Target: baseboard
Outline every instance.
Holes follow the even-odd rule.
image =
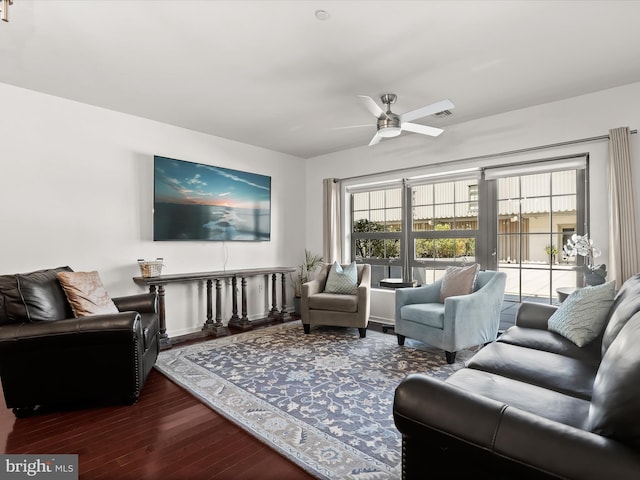
[[[369,320],[370,322],[374,322],[388,326],[392,326],[392,328],[395,324],[395,320],[381,317],[371,316],[370,314]]]

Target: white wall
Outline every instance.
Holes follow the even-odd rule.
[[[588,152],[590,156],[591,236],[603,252],[603,261],[607,260],[609,239],[608,192],[607,181],[608,141],[600,141],[547,149],[531,153],[498,157],[481,160],[463,161],[467,158],[605,135],[613,128],[627,126],[633,129],[640,129],[640,82],[591,94],[467,122],[448,127],[440,137],[433,138],[412,134],[384,141],[373,147],[364,146],[307,160],[307,247],[314,251],[322,251],[322,179],[330,177],[343,178],[374,174],[391,170],[413,167],[424,167],[424,171],[453,169],[471,166],[489,166],[533,159],[550,158],[567,154]],[[637,166],[640,159],[640,140],[637,135],[632,135],[632,157],[634,161],[634,185],[640,185],[640,171]],[[374,299],[372,303],[372,317],[384,317],[390,312],[376,311],[375,305],[388,303]],[[402,178],[402,174],[388,174],[377,178]],[[640,212],[640,194],[636,193],[636,212]],[[453,166],[437,167],[442,162],[458,162]],[[464,109],[464,105],[457,105],[453,112]]]
[[[295,157],[11,86],[0,83],[0,225],[2,244],[0,274],[26,272],[37,269],[69,265],[76,271],[97,270],[112,297],[147,291],[133,282],[131,278],[140,274],[136,259],[163,257],[166,265],[163,270],[165,274],[256,267],[297,266],[304,251],[304,230],[296,220],[305,214],[304,161]],[[152,242],[153,154],[272,176],[272,207],[271,242]],[[198,284],[167,286],[167,328],[170,336],[199,330],[206,319],[204,288]],[[264,280],[250,279],[249,318],[261,317],[270,307]],[[223,316],[225,323],[231,314],[229,301],[224,303]]]
[[[433,169],[441,162],[607,134],[609,129],[621,126],[640,128],[640,83],[451,126],[437,139],[412,134],[385,141],[374,147],[366,146],[305,160],[203,134],[6,85],[0,84],[0,221],[3,252],[0,261],[0,273],[24,272],[67,264],[76,270],[98,270],[112,296],[145,291],[130,279],[140,274],[135,259],[165,257],[164,273],[275,266],[297,266],[306,247],[315,252],[322,252],[322,178],[331,177],[343,178],[417,166]],[[254,243],[238,242],[152,242],[151,237],[153,154],[248,171],[272,176],[272,241]],[[520,155],[460,163],[484,166],[536,158],[546,158],[569,153],[590,152],[591,164],[591,234],[606,256],[608,252],[607,142],[600,141]],[[193,284],[167,287],[167,331],[171,337],[199,329],[205,319],[204,286]],[[250,296],[249,317],[260,317],[270,305],[265,291],[269,286],[255,279],[249,282]],[[635,160],[634,184],[640,184],[637,162],[640,158],[640,143],[634,134],[632,156]],[[386,305],[390,302],[373,300],[372,317],[386,318],[390,313],[375,310],[375,305]],[[223,311],[224,322],[231,314],[228,300]],[[636,211],[640,212],[640,195],[636,196]]]

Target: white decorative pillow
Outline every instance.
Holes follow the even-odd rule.
[[[606,322],[608,313],[615,297],[615,282],[612,281],[601,285],[584,287],[573,291],[548,320],[548,330],[557,333],[571,341],[579,347],[583,346],[594,340],[601,332]]]
[[[76,318],[83,316],[115,313],[119,311],[105,289],[97,271],[91,272],[58,272],[58,278]]]
[[[343,267],[336,261],[331,267],[325,286],[324,292],[327,293],[346,294],[353,295],[357,293],[358,280],[357,267],[356,263],[354,262],[347,266]]]
[[[466,295],[473,292],[479,269],[479,264],[471,264],[473,265],[457,267],[451,266],[447,267],[441,284],[440,295],[440,302],[443,303],[447,297],[461,295]]]

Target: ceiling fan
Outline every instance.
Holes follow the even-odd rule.
[[[365,107],[377,118],[377,131],[368,146],[376,145],[384,138],[388,138],[395,137],[406,131],[432,136],[439,136],[443,131],[442,129],[413,123],[409,123],[413,120],[449,110],[456,106],[448,99],[437,102],[400,115],[391,112],[391,104],[395,103],[397,98],[396,94],[384,94],[380,97],[382,102],[387,108],[386,113],[370,96],[358,95]]]

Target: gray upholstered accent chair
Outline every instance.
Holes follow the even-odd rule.
[[[361,338],[366,336],[370,310],[371,268],[369,264],[357,264],[358,284],[356,295],[324,293],[325,286],[332,264],[324,264],[315,278],[302,286],[301,309],[301,317],[305,333],[309,334],[311,325],[322,325],[348,327],[357,327]]]
[[[457,351],[474,346],[482,345],[496,340],[499,328],[501,309],[503,301],[506,281],[505,272],[489,271],[479,271],[477,277],[474,290],[471,294],[449,297],[445,299],[444,303],[440,303],[440,288],[442,279],[424,287],[396,289],[395,298],[395,331],[399,345],[404,345],[406,336],[444,350],[448,364],[454,362]]]

